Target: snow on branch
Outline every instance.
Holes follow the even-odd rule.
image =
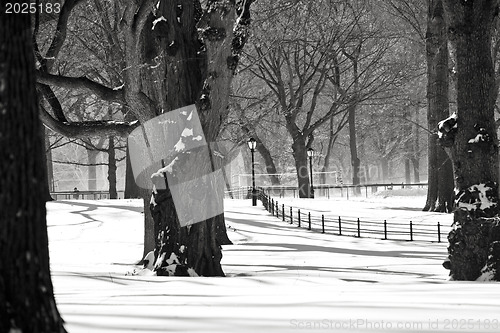
[[[85,138],[99,136],[112,136],[125,137],[139,125],[139,121],[125,122],[108,120],[98,121],[76,122],[61,122],[55,119],[42,107],[40,110],[40,118],[45,126],[57,133],[69,138]]]

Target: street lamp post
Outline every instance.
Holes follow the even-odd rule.
[[[312,159],[314,156],[314,149],[310,148],[308,148],[307,151],[307,155],[309,158],[310,179],[310,197],[313,198],[314,198],[314,193],[313,178]]]
[[[257,204],[257,193],[255,185],[255,165],[254,155],[257,142],[254,138],[250,138],[247,143],[249,147],[251,152],[252,162],[252,206],[256,206]]]

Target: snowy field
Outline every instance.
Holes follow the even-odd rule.
[[[54,201],[47,204],[52,274],[57,302],[70,333],[107,332],[392,332],[500,332],[500,286],[495,283],[451,282],[441,264],[446,256],[446,243],[388,241],[321,234],[292,226],[269,215],[261,205],[252,208],[250,200],[225,200],[228,233],[235,245],[225,246],[223,264],[227,278],[188,278],[125,275],[138,267],[134,265],[142,252],[143,226],[141,200],[123,200],[82,201]],[[379,199],[371,202],[332,200],[331,205],[345,212],[355,210],[375,216],[387,214],[400,215],[417,213],[413,206],[422,205],[422,198]],[[310,205],[310,201],[294,200],[296,204]],[[434,219],[436,214],[418,212]],[[451,220],[451,216],[440,214],[439,218]]]

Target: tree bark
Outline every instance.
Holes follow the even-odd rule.
[[[348,110],[349,141],[349,145],[351,158],[352,172],[352,177],[353,185],[360,185],[360,160],[358,156],[357,146],[356,129],[356,110],[358,102],[359,84],[358,61],[357,56],[359,56],[359,50],[361,46],[359,46],[358,50],[355,52],[356,56],[350,57],[353,65],[354,87],[354,95]],[[353,190],[354,194],[358,195],[361,193],[359,187],[355,187]]]
[[[3,8],[0,12],[0,193],[0,282],[0,332],[65,332],[54,298],[50,273],[45,201],[43,197],[47,190],[47,175],[44,165],[44,140],[38,115],[38,105],[35,87],[35,67],[31,42],[30,15],[5,14]]]
[[[141,191],[139,187],[136,183],[132,170],[129,148],[127,142],[126,154],[126,158],[125,181],[125,190],[124,197],[125,199],[134,198],[141,198]],[[136,119],[132,113],[128,113],[124,112],[125,114],[125,121],[128,122],[132,121]],[[149,207],[149,202],[145,207],[145,209]],[[151,193],[150,193],[145,197],[150,197]],[[152,225],[152,220],[151,223]]]
[[[387,183],[389,179],[388,180],[389,172],[389,159],[386,157],[381,157],[380,160],[380,171],[381,169],[380,176],[381,176],[380,179],[381,179],[383,183]]]
[[[405,158],[405,183],[407,184],[411,184],[411,169],[410,160],[409,158]]]
[[[55,192],[54,183],[53,165],[52,156],[52,151],[50,148],[50,141],[47,132],[46,128],[42,125],[41,129],[44,140],[44,155],[43,153],[44,161],[44,165],[46,169],[47,177],[47,189],[46,193],[44,197],[46,201],[52,201],[51,192]]]
[[[330,168],[330,160],[333,148],[333,146],[337,138],[337,134],[334,132],[333,123],[333,117],[332,117],[329,122],[329,133],[328,144],[326,150],[326,152],[323,165],[321,170],[322,174],[321,173],[320,179],[323,184],[327,183],[326,177],[326,173]]]
[[[450,148],[455,178],[455,187],[457,191],[453,228],[448,237],[449,243],[450,275],[453,280],[500,280],[500,273],[497,269],[500,262],[500,231],[498,217],[498,175],[499,171],[497,137],[494,118],[494,107],[497,95],[497,90],[491,50],[491,42],[495,19],[498,15],[498,0],[453,1],[443,0],[448,30],[448,36],[452,46],[456,64],[457,82],[457,96],[456,129],[446,132],[452,122],[440,123],[440,132],[453,142]]]
[[[132,199],[141,198],[140,187],[136,184],[132,169],[129,152],[129,149],[127,145],[126,154],[126,160],[125,183],[125,189],[124,198],[127,199]],[[149,205],[145,207],[149,207]]]
[[[210,144],[216,140],[223,122],[227,116],[230,83],[238,60],[238,55],[246,40],[245,26],[249,24],[249,11],[250,1],[239,1],[235,2],[217,1],[210,2],[204,16],[200,18],[201,6],[198,1],[183,1],[181,6],[173,2],[161,1],[156,16],[146,19],[146,26],[152,26],[153,19],[163,17],[155,26],[152,36],[147,29],[140,39],[147,51],[145,62],[156,61],[154,72],[142,72],[138,83],[129,78],[129,84],[142,87],[146,93],[156,103],[158,112],[166,112],[192,104],[196,104],[206,141]],[[157,184],[151,206],[151,210],[154,221],[155,249],[155,270],[158,275],[179,275],[225,276],[220,263],[222,257],[221,246],[231,243],[227,237],[223,213],[203,221],[181,228],[170,186],[164,177],[160,176],[153,180]],[[183,166],[182,172],[186,175],[199,173],[203,169],[205,174],[210,172],[210,164],[200,162],[200,154],[181,154],[179,165]],[[199,40],[196,26],[203,31],[203,45]],[[214,158],[212,167],[220,167]],[[214,198],[224,193],[213,193]],[[237,14],[239,18],[234,26]]]
[[[426,202],[423,211],[451,212],[453,207],[453,173],[451,161],[442,147],[438,144],[435,132],[438,121],[449,117],[449,80],[447,31],[444,16],[442,0],[429,0],[428,5],[427,31],[426,36],[427,72],[428,79],[427,88],[427,94],[428,106],[427,117],[428,127],[431,132],[428,136],[428,189]]]
[[[413,168],[414,183],[417,184],[421,183],[420,182],[420,162],[418,158],[412,158],[411,161]]]
[[[109,196],[110,199],[118,199],[117,188],[117,176],[116,174],[117,170],[117,166],[115,146],[115,140],[114,136],[108,136],[108,145],[107,149],[108,161],[108,172]],[[108,107],[108,115],[111,120],[113,116],[113,109],[110,107]]]
[[[114,140],[114,136],[110,136],[108,139],[108,172],[109,194],[109,199],[118,199],[117,190],[117,178],[116,171],[117,173],[116,156]]]
[[[257,137],[255,137],[257,144],[256,149],[259,153],[263,159],[266,167],[266,171],[269,176],[270,182],[271,180],[271,185],[280,185],[280,179],[278,175],[277,174],[277,169],[272,156],[269,150],[261,140]]]
[[[96,164],[97,162],[97,158],[99,154],[99,150],[89,149],[87,148],[88,165],[87,170],[87,178],[88,176],[87,182],[88,186],[87,190],[89,191],[93,191],[97,190],[97,168]]]
[[[298,185],[298,192],[300,198],[312,198],[311,189],[309,175],[309,171],[307,157],[307,153],[305,139],[302,135],[298,135],[293,138],[292,148],[292,152],[295,164],[296,171],[297,175]]]

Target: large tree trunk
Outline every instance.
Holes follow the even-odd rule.
[[[135,181],[134,175],[133,175],[128,146],[127,145],[126,154],[126,159],[125,182],[125,189],[124,198],[127,199],[132,199],[141,198],[141,190],[140,188]],[[149,197],[150,195],[151,194],[147,195]]]
[[[97,158],[99,154],[99,151],[91,149],[87,149],[88,165],[88,178],[87,183],[88,181],[88,186],[87,190],[89,191],[93,191],[97,190],[97,168],[96,164],[97,162]]]
[[[353,67],[354,89],[354,93],[351,99],[348,111],[349,142],[350,153],[351,157],[352,175],[352,179],[353,185],[360,185],[360,160],[358,156],[356,122],[356,111],[359,100],[359,74],[358,70],[359,62],[359,57],[361,50],[361,44],[359,44],[350,56],[344,52],[344,54],[351,60]],[[354,194],[359,195],[361,192],[359,186],[353,189]]]
[[[415,108],[415,119],[414,130],[415,136],[413,142],[413,153],[411,159],[412,164],[413,168],[414,180],[415,183],[420,183],[420,160],[421,156],[420,143],[420,126],[418,125],[419,117],[419,108]]]
[[[144,42],[146,57],[143,61],[152,64],[151,68],[143,70],[139,75],[140,82],[135,82],[136,78],[129,78],[129,86],[142,89],[157,105],[157,112],[166,112],[195,103],[200,117],[206,143],[215,142],[228,111],[229,86],[238,60],[237,56],[246,39],[246,35],[235,36],[243,26],[249,23],[249,1],[236,2],[214,1],[207,4],[210,8],[203,18],[199,16],[201,8],[199,1],[182,1],[181,5],[167,1],[161,1],[155,17],[150,16],[146,21],[146,27],[153,26],[153,20],[158,19],[152,32],[146,28],[140,38],[133,37],[128,43]],[[154,219],[155,251],[155,271],[160,275],[186,275],[225,276],[220,263],[222,256],[221,245],[230,244],[226,232],[223,213],[209,219],[186,226],[180,226],[178,210],[174,203],[171,184],[161,175],[153,179],[157,185],[151,207],[151,211]],[[210,167],[221,168],[214,157],[210,163],[203,162],[199,154],[181,154],[178,165],[183,166],[182,172],[184,176],[211,172]],[[204,30],[204,46],[198,39],[196,25]],[[236,15],[240,16],[238,29],[233,30]],[[203,206],[193,203],[194,209],[204,210]],[[213,197],[222,197],[222,193],[213,193]],[[129,60],[138,61],[132,54]],[[199,198],[204,202],[213,198]]]
[[[266,167],[266,171],[269,176],[272,185],[280,185],[280,180],[277,174],[277,169],[271,154],[267,147],[264,144],[258,137],[255,137],[257,144],[256,149],[259,153],[263,159]]]
[[[297,176],[298,184],[298,192],[300,198],[310,198],[312,197],[309,172],[305,139],[302,135],[296,135],[294,139],[292,146],[293,157],[294,159]]]
[[[356,131],[355,120],[355,108],[350,106],[349,113],[349,146],[351,155],[352,175],[352,181],[353,185],[359,185],[360,183],[359,173],[360,165],[360,160],[358,156],[357,149]],[[359,193],[359,188],[358,191]]]
[[[113,135],[108,138],[108,173],[109,195],[109,199],[118,199],[117,190],[117,178],[116,171],[117,173],[116,157],[114,139]]]
[[[329,134],[328,145],[326,149],[326,152],[323,165],[321,171],[322,172],[320,178],[322,184],[326,184],[327,183],[326,174],[330,168],[330,160],[333,149],[334,144],[338,136],[335,134],[333,126],[334,124],[334,119],[335,118],[331,117],[329,123]]]
[[[389,159],[386,157],[381,157],[380,160],[380,179],[383,183],[387,183],[389,179]]]
[[[405,183],[407,184],[411,184],[411,166],[410,162],[411,162],[409,158],[405,158],[404,160],[405,168]]]
[[[47,178],[47,182],[48,186],[47,189],[45,197],[44,195],[46,201],[52,201],[51,192],[55,192],[54,183],[53,161],[52,158],[52,149],[50,149],[50,140],[47,134],[47,130],[43,125],[41,129],[44,139],[44,164],[46,168]]]
[[[420,182],[420,162],[419,158],[412,158],[411,161],[413,168],[414,182],[415,184],[419,184]]]
[[[448,95],[449,91],[448,58],[447,36],[443,10],[442,0],[429,0],[428,7],[427,33],[426,38],[427,64],[427,73],[428,79],[427,88],[428,110],[427,115],[428,127],[431,132],[428,136],[428,186],[427,199],[423,211],[451,212],[453,205],[453,173],[451,161],[445,151],[437,142],[437,137],[435,133],[438,121],[449,116],[449,100]]]
[[[452,141],[451,151],[457,194],[453,228],[448,237],[449,241],[450,275],[453,280],[500,280],[499,264],[500,258],[500,230],[497,216],[498,212],[498,175],[499,171],[497,137],[494,119],[494,106],[497,95],[497,90],[491,50],[491,41],[495,20],[498,13],[498,1],[488,0],[461,1],[443,0],[448,27],[449,37],[455,58],[457,78],[457,109],[456,118],[440,124],[440,131],[446,142]],[[457,126],[456,130],[452,127],[456,120]]]
[[[2,9],[0,15],[0,190],[0,332],[65,332],[54,298],[50,273],[45,201],[43,197],[47,191],[47,177],[44,162],[44,140],[38,115],[33,54],[31,42],[30,15],[8,14]]]

